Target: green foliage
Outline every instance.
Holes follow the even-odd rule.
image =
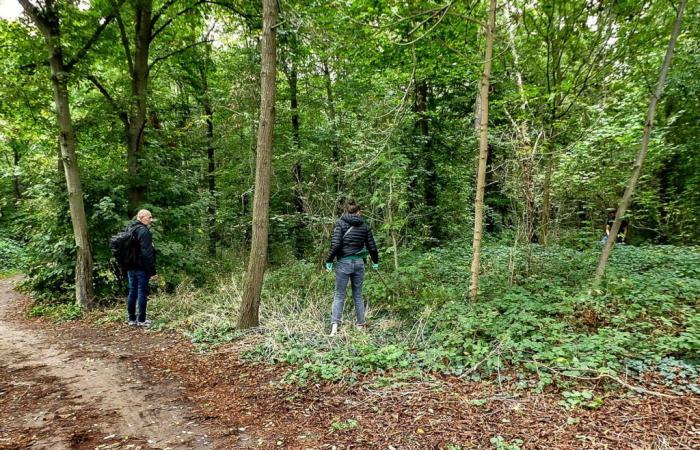
[[[418,369],[423,371],[480,377],[511,367],[536,375],[536,390],[552,383],[553,379],[642,370],[637,361],[644,361],[647,367],[657,367],[665,357],[674,357],[693,365],[699,350],[697,300],[700,296],[699,252],[694,248],[618,246],[614,254],[607,280],[598,289],[589,284],[598,249],[579,251],[559,247],[531,248],[529,266],[527,250],[490,245],[483,250],[485,263],[481,297],[477,303],[469,303],[462,296],[466,289],[468,252],[458,245],[407,257],[400,271],[367,278],[365,295],[374,318],[368,333],[349,330],[338,340],[307,333],[274,333],[266,344],[256,349],[249,356],[293,364],[299,368],[288,378],[292,381],[305,381],[310,376],[331,380],[352,378],[367,373],[390,373]],[[316,302],[316,296],[323,293],[312,286],[323,279],[327,299],[332,291],[330,280],[314,275],[304,266],[291,266],[271,274],[269,288],[284,289],[284,285],[307,284],[307,300]],[[589,400],[584,406],[590,407],[598,400],[573,397],[570,402]],[[403,322],[392,320],[397,315],[403,316]],[[328,320],[323,315],[315,320]]]
[[[508,441],[500,435],[488,439],[489,441],[494,446],[495,450],[520,450],[524,442],[520,439],[515,439]]]
[[[354,419],[348,419],[344,421],[334,421],[329,428],[329,432],[343,431],[357,428],[358,424],[358,421]]]
[[[81,308],[75,304],[44,304],[40,303],[32,306],[29,312],[29,317],[44,317],[58,321],[71,321],[80,319],[82,316]]]
[[[603,403],[603,399],[600,397],[594,397],[594,394],[589,390],[583,390],[579,391],[562,391],[563,400],[558,403],[567,409],[571,409],[579,407],[584,407],[590,409],[598,409]]]
[[[0,235],[0,274],[7,273],[11,273],[19,270],[22,266],[25,255],[24,251],[20,243],[12,239],[5,238]]]

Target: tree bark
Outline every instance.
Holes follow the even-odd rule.
[[[484,67],[481,80],[480,91],[480,145],[475,205],[473,243],[473,255],[471,267],[471,277],[469,289],[469,295],[472,301],[477,301],[480,266],[480,256],[483,227],[483,215],[486,167],[488,152],[488,118],[490,75],[491,71],[496,11],[496,0],[489,0],[489,21],[486,31],[486,43]]]
[[[333,170],[333,181],[336,191],[338,207],[340,205],[340,196],[343,190],[342,183],[340,179],[340,140],[337,117],[334,100],[332,82],[328,61],[324,61],[322,65],[324,74],[327,102],[328,113],[331,124],[331,129],[333,134],[332,139],[332,157],[334,165]]]
[[[416,80],[415,86],[414,113],[418,116],[415,124],[415,128],[420,144],[421,151],[420,160],[424,161],[423,199],[424,203],[427,208],[427,222],[430,232],[429,246],[437,245],[441,234],[435,210],[437,206],[437,175],[433,158],[433,154],[432,137],[430,133],[430,123],[428,115],[429,111],[429,88],[426,80]],[[409,190],[414,191],[418,185],[411,186],[409,182]],[[417,179],[418,175],[416,174],[412,178],[413,180]]]
[[[141,163],[144,141],[144,133],[146,125],[149,72],[149,55],[152,38],[152,0],[135,0],[135,47],[133,63],[133,70],[131,74],[131,103],[128,121],[126,122],[128,183],[127,194],[130,214],[134,214],[142,202],[148,182],[141,170]]]
[[[300,260],[304,258],[305,246],[304,231],[306,227],[304,216],[303,179],[302,165],[300,160],[296,160],[293,168],[294,184],[294,201],[295,211],[297,215],[297,222],[295,228],[295,257]],[[297,151],[301,151],[300,140],[300,124],[298,104],[298,73],[292,55],[292,59],[287,75],[288,83],[290,91],[290,102],[292,134],[293,145]],[[295,46],[293,42],[291,50],[295,50]]]
[[[671,62],[676,42],[680,32],[682,17],[687,0],[680,0],[677,10],[670,39],[654,93],[650,95],[648,109],[640,149],[634,163],[632,173],[617,209],[615,219],[599,261],[596,271],[596,281],[600,281],[604,274],[608,260],[614,246],[623,219],[631,203],[632,197],[642,170],[642,165],[647,154],[650,136],[655,116],[657,103],[663,92],[664,86]]]
[[[22,197],[21,188],[20,177],[18,173],[21,156],[18,148],[20,144],[14,140],[10,142],[10,146],[13,152],[13,188],[14,202],[16,207],[18,205]]]
[[[66,181],[70,213],[76,248],[75,279],[75,298],[77,304],[86,309],[92,307],[94,295],[93,288],[93,262],[83,199],[83,194],[77,157],[75,149],[76,145],[74,129],[71,116],[67,83],[69,74],[64,60],[59,20],[54,1],[46,1],[44,9],[40,10],[26,0],[20,0],[21,5],[43,34],[48,52],[54,101],[59,129],[59,138],[62,164]]]
[[[218,240],[216,226],[217,206],[217,192],[215,174],[216,167],[215,160],[214,134],[213,113],[213,109],[208,90],[208,85],[205,73],[204,77],[205,95],[203,108],[206,116],[207,134],[207,156],[208,164],[207,173],[208,187],[210,198],[207,211],[209,232],[208,251],[209,255],[213,257],[216,256],[216,245]]]
[[[257,144],[255,189],[253,211],[253,224],[251,250],[248,265],[238,325],[242,329],[259,326],[259,313],[260,297],[267,261],[269,218],[269,206],[274,117],[275,113],[276,75],[276,33],[274,28],[277,23],[277,0],[262,0],[263,10],[263,27],[261,47],[261,102]]]

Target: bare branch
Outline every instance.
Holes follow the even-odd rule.
[[[193,10],[200,5],[201,5],[207,2],[204,0],[200,0],[180,11],[163,23],[157,30],[153,31],[153,27],[154,27],[158,18],[154,18],[151,22],[151,34],[149,40],[153,41],[157,35],[161,33],[165,28],[172,23],[174,19],[188,12]]]
[[[47,35],[49,31],[49,25],[44,15],[44,11],[30,3],[29,0],[18,0],[20,4],[24,10],[27,14],[38,27],[43,34]]]
[[[114,5],[114,11],[107,16],[100,20],[100,23],[88,40],[78,52],[66,65],[66,70],[69,71],[81,60],[98,40],[100,36],[113,19],[114,20],[118,12],[119,7],[123,4],[124,0],[120,0],[117,4]]]
[[[150,71],[156,63],[157,63],[175,55],[183,52],[191,48],[202,44],[214,42],[211,40],[204,40],[202,41],[196,42],[174,51],[167,54],[163,56],[155,58],[149,65],[148,70]]]
[[[155,17],[151,22],[151,34],[150,41],[152,41],[178,17],[187,13],[193,10],[197,7],[204,4],[218,5],[226,8],[232,11],[242,17],[247,19],[251,19],[250,15],[242,11],[231,4],[227,3],[209,0],[199,0],[183,9],[167,20],[153,32],[153,28],[160,16]]]
[[[127,36],[125,27],[121,17],[118,12],[116,17],[120,32],[120,35],[124,49],[130,74],[133,74],[134,68],[133,60],[131,54],[130,48],[130,44]]]
[[[151,29],[168,9],[178,0],[167,0],[156,13],[153,17],[151,21]]]
[[[128,115],[126,111],[120,109],[118,104],[103,85],[97,79],[94,75],[88,73],[87,78],[98,90],[105,98],[125,125],[129,126],[129,120]]]

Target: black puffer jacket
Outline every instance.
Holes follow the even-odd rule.
[[[138,270],[145,271],[149,277],[155,275],[156,271],[155,267],[156,263],[156,257],[155,250],[152,243],[152,236],[148,227],[138,220],[133,220],[126,229],[131,231],[138,244],[138,251],[135,264],[128,265],[127,270]]]
[[[327,262],[333,262],[334,258],[339,258],[352,255],[357,253],[366,247],[374,263],[379,263],[377,247],[370,229],[361,216],[352,214],[344,213],[336,224],[331,243],[331,248],[326,259]]]

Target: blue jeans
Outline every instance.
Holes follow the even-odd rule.
[[[336,284],[335,295],[332,307],[332,323],[340,324],[341,322],[348,281],[351,281],[353,299],[354,301],[357,321],[357,325],[365,325],[365,307],[362,295],[362,289],[364,274],[364,261],[361,259],[353,260],[341,260],[337,262],[336,269]]]
[[[129,270],[128,275],[129,295],[128,293],[127,308],[130,322],[136,320],[143,323],[146,319],[146,313],[149,282],[149,278],[145,271],[135,270]],[[136,304],[138,298],[138,320],[136,314]]]

